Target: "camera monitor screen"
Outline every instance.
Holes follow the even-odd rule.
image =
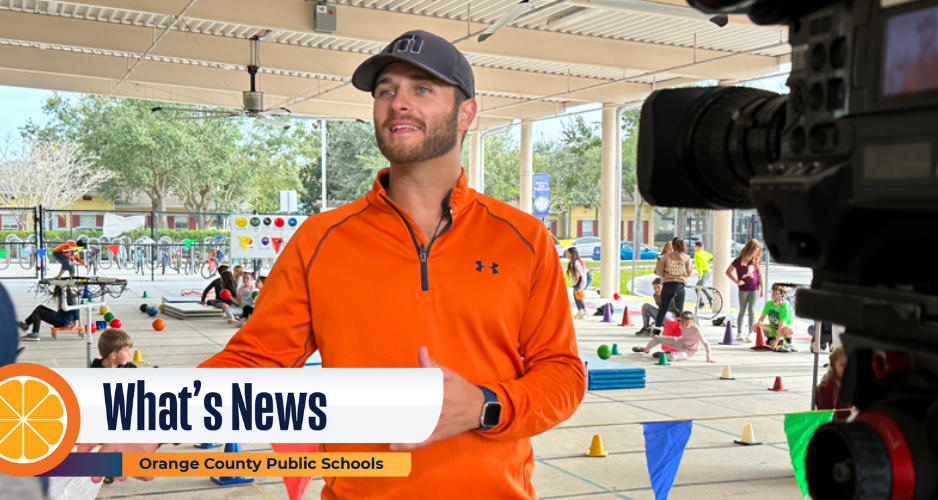
[[[934,90],[938,89],[938,5],[921,9],[887,18],[885,29],[885,42],[882,77],[882,96],[892,96]]]

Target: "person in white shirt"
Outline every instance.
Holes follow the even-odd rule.
[[[690,311],[684,311],[680,317],[681,337],[654,336],[645,347],[637,346],[633,347],[633,352],[649,353],[656,346],[667,346],[677,351],[672,353],[657,352],[652,355],[656,358],[666,354],[669,361],[680,361],[688,359],[697,353],[701,344],[704,348],[707,363],[715,363],[711,356],[711,346],[695,322],[694,314]]]

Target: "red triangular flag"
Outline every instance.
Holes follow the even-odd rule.
[[[275,253],[279,254],[279,251],[281,246],[283,242],[283,238],[273,238],[271,239]]]
[[[287,490],[290,500],[300,500],[303,496],[311,478],[309,477],[283,477],[284,484]],[[288,444],[272,444],[271,445],[274,452],[281,453],[315,453],[319,452],[319,444],[288,443]]]
[[[108,245],[107,247],[112,253],[115,257],[119,255],[120,245]]]

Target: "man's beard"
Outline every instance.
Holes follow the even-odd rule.
[[[405,146],[395,147],[388,144],[385,134],[391,134],[388,127],[384,126],[376,130],[376,138],[379,149],[384,156],[393,164],[414,163],[426,161],[448,154],[456,146],[458,139],[458,107],[454,107],[451,113],[445,116],[436,124],[431,127],[426,126],[417,120],[410,120],[423,130],[425,137],[422,143],[415,146]],[[401,119],[407,120],[407,116],[389,118],[388,123]]]

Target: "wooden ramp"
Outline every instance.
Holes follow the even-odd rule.
[[[223,314],[222,310],[196,303],[163,303],[163,313],[167,315],[181,320],[211,318],[221,318]]]

